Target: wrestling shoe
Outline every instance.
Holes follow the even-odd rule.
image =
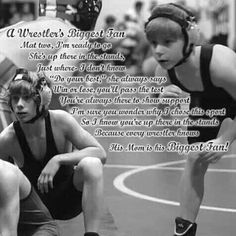
[[[175,224],[176,224],[175,228],[175,232],[174,236],[196,236],[197,223],[193,223],[187,220],[185,220],[179,217],[178,216],[175,220]]]

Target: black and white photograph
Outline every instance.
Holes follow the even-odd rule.
[[[231,0],[44,0],[0,0],[0,236],[214,236],[236,236],[236,231],[236,183],[236,55],[236,1]]]

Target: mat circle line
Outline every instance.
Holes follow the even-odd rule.
[[[153,165],[138,167],[134,169],[126,171],[117,176],[113,181],[115,188],[124,193],[131,196],[144,200],[146,200],[163,204],[175,206],[179,206],[179,203],[175,201],[171,201],[166,199],[155,197],[140,193],[129,188],[124,183],[126,179],[136,174],[141,172],[146,171],[153,169],[157,169],[158,171],[158,167],[170,166],[173,165],[180,164],[186,162],[183,160],[179,160],[181,161],[173,161],[161,163]],[[202,204],[201,209],[213,211],[223,212],[236,213],[236,209],[232,208],[228,208],[209,206],[203,205]]]

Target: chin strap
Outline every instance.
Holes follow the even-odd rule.
[[[41,117],[42,117],[42,116],[45,111],[44,106],[41,111],[42,112],[39,112],[39,108],[37,105],[36,116],[31,119],[28,121],[24,122],[24,123],[31,124],[35,122],[35,121]]]
[[[173,68],[178,66],[184,63],[185,61],[186,63],[186,61],[193,51],[193,49],[194,45],[192,43],[189,47],[189,49],[187,53],[186,52],[184,56]]]

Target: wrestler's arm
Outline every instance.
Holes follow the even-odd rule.
[[[105,163],[106,159],[106,153],[102,146],[99,143],[93,136],[81,127],[72,115],[68,113],[63,111],[57,110],[56,113],[56,117],[57,121],[56,121],[62,130],[63,133],[67,141],[68,139],[77,150],[68,153],[60,154],[54,157],[59,161],[60,164],[73,164],[75,165],[79,163],[83,158],[88,157],[95,157],[100,159],[103,164]]]
[[[155,76],[160,77],[164,77],[166,78],[166,82],[158,86],[163,86],[163,92],[158,95],[159,98],[176,98],[183,97],[187,96],[179,87],[171,83],[170,79],[166,70],[165,70],[158,64],[155,71]],[[166,104],[162,104],[160,103],[156,106],[160,109],[163,110],[167,107],[169,107],[170,106]],[[172,105],[170,108],[174,108]],[[180,105],[177,106],[180,108]],[[155,86],[157,85],[151,84]]]
[[[19,204],[20,200],[28,196],[31,187],[30,183],[17,166],[8,162],[9,156],[13,156],[14,143],[14,133],[11,125],[6,128],[0,133],[0,235],[17,235],[17,228],[19,216]]]
[[[236,101],[236,55],[234,51],[227,47],[220,45],[215,45],[213,53],[213,58],[210,69],[211,71],[211,75],[213,84],[219,87],[220,87],[224,88]],[[235,138],[236,140],[236,116],[233,121],[231,126],[227,129],[220,135],[220,139],[222,139],[222,142],[227,142],[228,140],[231,144]]]
[[[211,62],[210,67],[210,71],[212,83],[216,86],[224,89],[236,100],[236,54],[230,48],[220,45],[215,45],[214,48]],[[212,142],[212,146],[215,145],[219,145],[226,144],[228,141],[230,145],[236,138],[236,116],[233,120],[229,119],[225,119],[221,125],[220,130],[216,138],[207,142]],[[215,151],[204,151],[199,154],[199,161],[203,161],[207,163],[215,163],[222,158],[225,153],[224,151]]]
[[[71,114],[61,110],[54,110],[50,112],[52,121],[53,119],[54,127],[58,130],[56,131],[60,130],[59,135],[62,135],[62,139],[64,139],[71,142],[76,149],[75,151],[56,155],[51,159],[49,161],[42,171],[38,179],[38,189],[42,192],[48,192],[48,187],[53,188],[53,180],[55,175],[59,169],[61,165],[77,165],[82,159],[86,157],[99,158],[104,165],[106,158],[106,154],[102,146],[98,143],[96,139],[81,127]]]
[[[12,129],[12,125],[11,125],[7,127],[0,133],[0,159],[5,161],[9,161],[9,157],[12,156],[13,138],[14,135]]]
[[[20,202],[19,185],[20,185],[18,171],[17,167],[7,162],[0,160],[0,215],[0,235],[9,235],[16,236],[17,234],[17,227],[19,216],[19,200]]]
[[[17,227],[19,215],[19,205],[20,195],[19,188],[20,184],[19,179],[20,175],[18,173],[18,168],[10,163],[8,163],[9,153],[8,154],[10,137],[8,130],[8,126],[7,128],[3,130],[0,134],[0,192],[0,235],[17,235]]]

